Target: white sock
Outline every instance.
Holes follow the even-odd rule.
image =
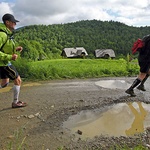
[[[13,86],[14,98],[13,102],[15,103],[19,102],[18,101],[20,91],[20,87],[21,86],[15,85]]]

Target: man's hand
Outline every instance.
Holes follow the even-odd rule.
[[[16,48],[16,52],[17,51],[21,52],[23,49],[23,47],[19,46]]]
[[[16,61],[15,60],[19,57],[18,56],[17,54],[13,54],[12,56],[12,60]]]

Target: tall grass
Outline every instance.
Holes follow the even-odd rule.
[[[21,129],[18,129],[15,131],[11,141],[9,142],[7,146],[7,150],[11,150],[15,149],[16,150],[22,150],[22,148],[25,144],[26,137],[27,136],[23,137],[23,128],[19,128]]]
[[[54,59],[52,60],[48,60],[32,62],[28,62],[27,60],[20,60],[14,63],[22,78],[24,78],[30,80],[44,80],[59,79],[63,79],[67,78],[71,79],[76,78],[91,78],[104,77],[133,76],[138,74],[139,67],[138,66],[136,61],[130,63],[127,61],[123,59],[114,60],[108,59],[58,59]]]

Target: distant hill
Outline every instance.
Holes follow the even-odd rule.
[[[31,52],[36,54],[35,58],[30,58],[31,59],[35,59],[36,61],[36,58],[39,54],[43,54],[49,58],[55,57],[59,56],[63,48],[74,47],[84,47],[87,51],[88,53],[92,55],[95,49],[113,49],[115,52],[117,56],[122,55],[126,55],[127,53],[131,53],[131,47],[133,43],[137,38],[141,38],[145,35],[150,34],[150,27],[146,26],[147,27],[138,27],[128,26],[122,23],[113,21],[106,21],[90,20],[86,20],[84,21],[80,21],[72,23],[61,24],[45,25],[35,25],[23,27],[16,30],[15,39],[21,44],[23,44],[25,50],[31,53]],[[27,56],[27,53],[24,52],[22,55],[29,58],[30,56]]]

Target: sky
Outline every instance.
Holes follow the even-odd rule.
[[[94,19],[102,21],[117,21],[125,24],[131,26],[139,27],[143,26],[150,26],[150,0],[0,0],[0,15],[1,19],[2,17],[5,13],[10,13],[14,15],[16,19],[20,21],[17,25],[17,26],[40,25],[62,24],[84,20],[92,20]],[[0,21],[2,22],[2,18]]]

